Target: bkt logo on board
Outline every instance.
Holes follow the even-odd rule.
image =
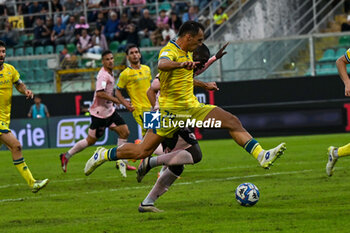
[[[91,119],[89,118],[74,118],[70,119],[65,119],[60,121],[57,125],[57,147],[70,147],[72,146],[80,140],[85,138],[88,136],[88,132],[91,121]],[[104,136],[99,139],[96,143],[96,145],[101,145],[105,144],[108,139],[108,129],[106,128]]]

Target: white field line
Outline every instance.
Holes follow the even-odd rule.
[[[187,185],[191,185],[201,183],[211,182],[215,181],[218,182],[242,179],[260,177],[264,177],[282,175],[288,175],[301,173],[312,172],[317,170],[313,170],[307,169],[309,170],[302,170],[285,172],[281,172],[262,174],[256,174],[244,176],[237,176],[222,178],[204,179],[191,182],[183,182],[175,183],[174,186]],[[128,190],[149,189],[153,187],[151,185],[147,185],[145,186],[138,186],[126,187],[111,189],[103,190],[99,190],[84,192],[81,193],[85,194],[91,194],[109,192],[114,192]],[[8,199],[0,199],[0,203],[3,202],[11,202],[28,200],[35,199],[51,197],[55,197],[64,196],[68,194],[47,194],[49,195],[41,196],[37,196],[20,198]]]
[[[247,165],[245,166],[237,166],[227,167],[213,168],[201,169],[203,168],[195,169],[185,169],[186,173],[190,173],[194,172],[198,173],[199,172],[212,172],[224,170],[229,170],[255,168],[259,167],[259,165]],[[101,178],[89,178],[85,177],[83,178],[68,179],[64,179],[54,180],[55,181],[50,180],[51,184],[53,182],[57,183],[68,182],[75,182],[90,179],[95,179],[97,180]],[[0,189],[3,189],[11,187],[20,186],[27,186],[24,182],[23,183],[9,184],[4,185],[0,186]],[[291,164],[301,164],[320,163],[326,163],[323,161],[311,161],[305,162],[299,161],[301,162],[288,163]],[[103,177],[104,180],[109,179],[116,179],[116,177],[112,176],[108,177]],[[187,165],[187,168],[195,168],[195,167],[191,165]],[[118,174],[119,177],[119,172],[116,170]],[[160,166],[159,169],[161,168]],[[158,168],[153,168],[156,169]]]

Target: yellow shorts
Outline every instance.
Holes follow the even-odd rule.
[[[197,126],[193,122],[201,121],[203,122],[206,117],[216,106],[214,105],[199,104],[199,106],[194,108],[184,109],[161,109],[161,128],[155,130],[156,134],[163,137],[169,138],[173,137],[173,135],[179,128]],[[180,121],[181,121],[185,124],[181,125]],[[187,121],[191,124],[186,125]]]
[[[144,129],[143,124],[143,111],[140,111],[134,110],[132,113],[135,120],[140,126],[142,130],[142,135],[144,136],[147,130],[148,129]]]
[[[2,121],[0,121],[0,135],[2,135],[2,133],[7,133],[12,131],[10,130],[8,124]]]

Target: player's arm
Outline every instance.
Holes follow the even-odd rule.
[[[346,65],[350,63],[350,62],[346,56],[347,55],[344,55],[337,59],[336,64],[340,77],[342,80],[345,86],[345,96],[350,96],[350,81],[349,77],[347,73]]]
[[[17,88],[17,91],[26,96],[27,99],[31,98],[32,100],[34,95],[33,92],[31,90],[27,89],[26,85],[19,79],[17,79],[19,80],[14,83],[16,90]]]
[[[129,101],[124,98],[120,90],[118,89],[117,88],[115,94],[118,99],[121,103],[123,105],[126,107],[128,111],[133,112],[135,109]]]
[[[200,75],[202,73],[212,65],[215,61],[220,59],[226,54],[228,53],[225,50],[226,46],[227,47],[229,43],[228,41],[216,54],[216,55],[211,57],[205,64],[204,67],[196,72],[195,75]]]
[[[158,78],[157,78],[153,80],[150,87],[147,91],[147,96],[153,108],[155,107],[156,102],[157,94],[160,89],[160,82]]]
[[[116,104],[119,104],[120,103],[118,99],[116,97],[109,95],[103,90],[98,90],[100,91],[96,91],[96,96],[103,99],[111,101]]]
[[[197,86],[207,90],[212,90],[216,91],[219,90],[219,89],[216,84],[216,82],[204,82],[197,79],[193,79],[193,82],[194,86]]]
[[[176,69],[184,68],[188,70],[190,70],[194,69],[196,65],[200,63],[200,62],[187,61],[185,62],[176,62],[166,58],[160,58],[158,62],[158,69],[162,71],[170,71]]]

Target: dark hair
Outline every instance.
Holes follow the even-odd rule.
[[[191,34],[189,35],[194,36],[198,34],[200,29],[204,32],[205,29],[203,25],[200,23],[193,21],[186,21],[186,22],[182,24],[179,30],[178,36],[181,37],[185,36],[187,34]]]
[[[6,43],[4,41],[0,40],[0,47],[5,47],[6,49]]]
[[[109,54],[113,54],[111,50],[105,50],[104,52],[103,50],[102,56],[102,60],[104,57],[105,56]]]
[[[139,47],[135,44],[129,44],[128,46],[127,44],[125,51],[126,55],[128,55],[129,50],[132,48],[137,48],[139,52],[140,52],[140,51]]]
[[[207,46],[203,43],[202,44],[202,45],[197,47],[196,50],[193,51],[193,60],[196,61],[203,61],[207,62],[207,60],[208,60],[210,56],[210,52]]]

